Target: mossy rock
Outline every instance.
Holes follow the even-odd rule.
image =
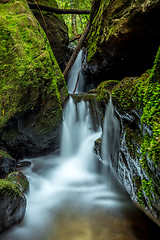
[[[4,158],[4,157],[8,158],[12,158],[10,154],[6,151],[2,150],[0,150],[0,158]]]
[[[18,172],[13,172],[8,175],[6,179],[7,180],[17,185],[20,191],[24,193],[24,192],[28,192],[29,188],[29,183],[26,176],[21,172],[20,171]]]
[[[53,134],[62,120],[62,106],[68,94],[67,88],[61,71],[54,56],[46,36],[36,19],[29,8],[26,0],[13,0],[4,4],[0,3],[1,12],[0,13],[0,39],[1,43],[0,54],[0,130],[0,145],[6,146],[10,153],[17,148],[18,153],[13,156],[17,158],[24,155],[23,152],[26,145],[25,156],[31,156],[28,145],[33,143],[38,149],[38,142],[46,141],[39,148],[39,150],[34,155],[40,154],[45,151],[44,148],[51,148],[48,151],[54,150],[54,144],[52,138],[57,138],[56,134]],[[47,138],[49,133],[49,147],[46,146]],[[25,133],[23,134],[20,126],[23,125]],[[24,139],[22,140],[20,136],[22,134]]]
[[[119,83],[119,81],[115,80],[107,80],[109,81],[105,81],[100,84],[97,88],[96,90],[97,96],[97,100],[99,101],[103,101],[107,103],[108,102],[111,91],[115,85]]]
[[[25,213],[26,205],[26,199],[24,195],[20,191],[17,185],[14,184],[7,180],[0,180],[0,203],[1,201],[0,210],[0,232],[11,226],[16,223],[20,222],[23,218]]]
[[[41,26],[45,32],[50,43],[50,45],[52,49],[56,59],[61,69],[64,70],[65,66],[65,57],[67,49],[69,42],[68,29],[66,25],[62,16],[62,15],[49,12],[45,11],[42,11],[43,17],[42,17],[41,13],[37,10],[32,10],[32,11],[39,22]],[[58,8],[58,5],[56,1],[54,0],[37,0],[37,3],[51,7]],[[35,3],[34,0],[29,1]]]
[[[135,1],[133,0],[112,0],[100,1],[94,0],[92,4],[91,21],[91,27],[86,42],[86,47],[88,52],[87,59],[88,67],[84,67],[92,74],[102,74],[103,69],[103,78],[108,75],[108,78],[121,79],[127,76],[138,76],[151,67],[159,44],[160,38],[159,28],[160,28],[159,14],[160,4],[159,0],[152,1],[148,0]]]
[[[137,205],[141,206],[144,212],[148,211],[148,215],[156,221],[160,225],[159,205],[160,199],[160,184],[159,180],[160,176],[159,172],[160,166],[160,89],[160,70],[159,66],[160,56],[160,48],[159,48],[155,58],[154,64],[151,70],[147,71],[139,77],[135,78],[125,78],[116,85],[113,88],[111,92],[113,100],[121,116],[123,124],[123,130],[121,138],[121,146],[119,160],[122,164],[124,161],[127,174],[123,170],[119,175],[124,185],[127,184],[122,180],[129,175],[132,180],[133,187],[125,187],[132,190],[135,193],[129,192],[129,193]],[[125,121],[125,116],[133,118],[135,122],[130,124],[129,122]],[[135,185],[134,180],[138,178],[138,185]],[[127,176],[120,176],[124,173]]]

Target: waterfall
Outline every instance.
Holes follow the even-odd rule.
[[[1,240],[51,240],[55,239],[60,240],[91,239],[125,239],[129,240],[136,239],[133,231],[132,226],[143,226],[143,220],[141,217],[138,223],[135,216],[135,210],[128,199],[128,197],[108,171],[111,161],[115,161],[119,145],[119,139],[120,125],[115,113],[111,97],[107,106],[106,111],[103,129],[102,151],[104,164],[108,165],[105,172],[106,179],[100,174],[98,161],[93,152],[95,140],[101,136],[102,131],[98,117],[98,113],[93,114],[93,105],[91,109],[88,101],[76,101],[70,96],[63,112],[63,121],[60,151],[59,155],[51,155],[32,159],[32,166],[22,170],[29,180],[30,184],[30,191],[27,197],[27,207],[25,216],[22,223],[3,233],[0,237]],[[70,87],[70,78],[68,84],[68,88],[71,93],[76,80],[75,76],[73,87]],[[73,67],[78,72],[80,63]],[[79,85],[78,91],[82,91],[82,85]],[[81,51],[77,61],[81,58],[82,53]],[[142,237],[146,231],[142,229]],[[69,76],[73,79],[72,71]],[[150,240],[144,237],[140,239]],[[124,238],[124,233],[128,235]]]
[[[119,120],[117,119],[112,101],[112,97],[110,95],[110,98],[108,104],[106,108],[105,116],[103,126],[102,146],[101,152],[102,150],[102,155],[103,163],[106,165],[114,165],[116,168],[117,155],[119,147],[120,126]]]
[[[82,50],[80,50],[80,51],[71,70],[69,74],[68,79],[67,85],[69,93],[73,93],[74,90],[76,85],[77,79],[79,78],[78,84],[76,89],[76,93],[79,92],[83,92],[84,90],[84,84],[83,77],[81,73],[82,61]]]

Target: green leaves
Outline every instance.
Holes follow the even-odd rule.
[[[59,8],[66,9],[71,9],[69,8],[85,10],[90,10],[91,8],[91,4],[92,0],[73,0],[69,0],[65,1],[61,0],[57,0],[57,1]],[[89,19],[88,15],[75,15],[76,26],[77,28],[77,33],[80,34],[83,32],[86,26]],[[72,21],[73,19],[71,14],[64,14],[63,17],[68,28],[69,36],[69,37],[73,37],[74,35],[72,29],[73,31],[73,26]]]

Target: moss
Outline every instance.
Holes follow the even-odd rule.
[[[36,0],[37,3],[40,4],[55,8],[58,8],[58,4],[57,4],[56,0]],[[54,16],[62,22],[64,23],[64,21],[63,17],[59,14],[57,14],[45,11],[42,11],[43,16]],[[35,15],[38,11],[39,13],[39,10],[32,10]],[[28,1],[31,2],[35,3],[35,1],[33,0]]]
[[[29,189],[29,183],[27,179],[23,173],[21,172],[13,172],[9,174],[6,179],[7,180],[13,183],[18,186],[19,190],[22,192],[27,192]]]
[[[0,41],[1,41],[0,58],[0,127],[3,127],[7,120],[19,112],[29,109],[33,109],[38,106],[41,110],[48,101],[51,105],[47,107],[47,114],[45,111],[41,111],[41,117],[46,119],[49,125],[49,118],[47,118],[49,111],[53,113],[52,115],[56,116],[56,110],[62,112],[60,91],[59,93],[59,89],[62,85],[65,90],[65,95],[67,92],[63,76],[56,61],[45,34],[37,21],[30,11],[25,0],[17,1],[12,0],[8,3],[0,4],[1,11],[0,16]],[[54,126],[57,123],[55,118]],[[54,114],[52,110],[52,109],[54,109]]]
[[[122,113],[127,112],[131,112],[134,108],[140,114],[141,120],[141,140],[139,144],[141,148],[141,156],[135,155],[133,157],[138,157],[140,164],[148,179],[142,179],[142,184],[139,190],[138,196],[141,196],[143,192],[148,196],[150,203],[152,199],[149,191],[155,194],[157,197],[160,190],[160,186],[159,182],[155,178],[154,173],[150,169],[148,161],[151,161],[157,171],[159,170],[160,166],[160,103],[160,69],[159,65],[160,57],[160,48],[159,48],[156,56],[153,68],[145,73],[139,78],[125,78],[113,88],[112,92],[112,96],[118,107]],[[129,147],[133,155],[136,146],[132,146],[132,137],[128,140]],[[145,130],[147,125],[151,129],[151,133],[149,133]],[[139,203],[143,199],[139,197]],[[149,184],[145,184],[147,180]],[[134,135],[133,139],[136,139]]]
[[[13,158],[5,151],[0,149],[0,158],[4,157],[9,158]]]
[[[117,105],[119,106],[121,111],[123,111],[123,110],[127,112],[127,111],[131,111],[135,106],[135,102],[133,100],[133,91],[135,87],[137,80],[138,82],[137,78],[130,77],[126,77],[128,78],[125,78],[121,81],[113,88],[112,92],[112,96]],[[144,76],[141,77],[144,79]]]
[[[5,179],[4,181],[4,179],[0,179],[0,199],[2,199],[7,195],[16,196],[20,196],[20,198],[22,194],[19,190],[18,186],[13,183],[12,183],[9,181]]]
[[[114,80],[109,80],[107,81],[102,82],[99,86],[98,86],[96,90],[97,96],[97,100],[100,101],[108,102],[109,96],[113,87],[120,81]]]
[[[106,1],[101,0],[99,9],[97,13],[92,22],[92,24],[88,37],[87,51],[88,49],[87,61],[89,62],[94,54],[95,54],[98,47],[98,42],[100,41],[101,35],[100,28],[101,30],[101,24],[103,19],[102,16],[105,4],[108,4],[110,0]]]
[[[159,149],[160,143],[160,69],[159,65],[160,57],[160,49],[159,47],[155,60],[154,65],[149,76],[144,84],[142,81],[137,83],[136,90],[137,90],[139,100],[142,104],[141,105],[143,108],[143,114],[141,118],[142,127],[146,125],[150,126],[154,135],[150,136],[146,133],[144,136],[144,140],[142,146],[141,145],[142,151],[142,158],[141,162],[147,161],[146,160],[146,155],[154,162],[155,166],[160,166],[160,147]]]
[[[130,14],[130,10],[126,11],[124,7],[129,7],[131,1],[125,0],[118,1],[116,0],[112,1],[108,0],[105,1],[101,0],[97,5],[99,8],[96,17],[94,12],[91,12],[91,20],[94,17],[90,31],[88,37],[87,36],[88,41],[87,45],[88,53],[87,60],[88,62],[92,61],[93,56],[97,53],[101,53],[101,51],[102,51],[100,46],[103,42],[107,41],[114,36],[116,37],[118,33],[122,30],[122,25],[124,24],[125,20],[125,15]],[[92,11],[95,11],[94,7]]]

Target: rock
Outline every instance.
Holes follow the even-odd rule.
[[[29,161],[18,161],[16,164],[16,169],[20,169],[19,168],[21,169],[26,167],[30,167],[31,166],[31,162]]]
[[[26,199],[24,195],[20,192],[18,186],[17,186],[9,181],[7,180],[0,180],[0,224],[0,232],[13,225],[14,224],[19,223],[23,218],[25,213],[26,205]]]
[[[13,158],[18,159],[26,157],[31,157],[49,153],[59,147],[59,128],[61,127],[62,115],[62,107],[68,95],[67,88],[63,76],[51,49],[45,34],[29,8],[26,0],[19,1],[13,0],[4,4],[0,3],[1,12],[0,13],[0,39],[1,43],[0,54],[0,111],[3,115],[0,119],[0,146],[11,154]]]
[[[91,28],[86,43],[87,52],[88,50],[86,61],[83,66],[83,72],[93,74],[99,75],[92,80],[97,79],[103,81],[106,79],[121,79],[127,76],[138,76],[151,67],[160,42],[160,17],[159,13],[160,9],[160,4],[159,0],[152,0],[130,1],[126,0],[118,1],[113,0],[111,1],[99,1],[95,0],[93,3],[93,9],[91,13],[91,22],[92,20]]]
[[[121,130],[119,154],[117,159],[112,159],[112,165],[115,166],[114,162],[116,161],[116,166],[114,169],[118,179],[128,192],[134,204],[143,211],[154,221],[160,226],[160,181],[159,183],[160,175],[160,120],[160,64],[159,66],[160,58],[160,47],[155,58],[154,65],[151,70],[149,70],[137,78],[125,78],[112,88],[112,98],[121,119],[122,130]],[[95,151],[99,158],[103,162],[101,154],[101,144],[99,139],[95,145]],[[105,102],[105,95],[104,100]]]
[[[15,170],[16,165],[16,161],[13,159],[12,158],[4,157],[4,155],[0,154],[0,178],[4,178],[11,172]]]
[[[13,172],[8,175],[6,179],[7,180],[17,185],[19,189],[22,193],[28,192],[29,188],[29,183],[26,176],[21,172],[20,171],[18,172]]]
[[[42,11],[42,12],[44,19],[44,20],[43,20],[42,16],[38,10],[33,10],[33,12],[35,16],[39,22],[41,26],[46,33],[52,49],[56,59],[59,65],[62,70],[63,71],[65,67],[65,58],[69,42],[68,29],[64,21],[62,16],[58,14],[51,13],[44,11]],[[54,0],[37,0],[37,3],[40,4],[56,8],[58,8],[57,2]],[[34,0],[29,1],[34,3]],[[44,21],[45,20],[46,24],[46,27]],[[46,28],[47,26],[47,30]]]

